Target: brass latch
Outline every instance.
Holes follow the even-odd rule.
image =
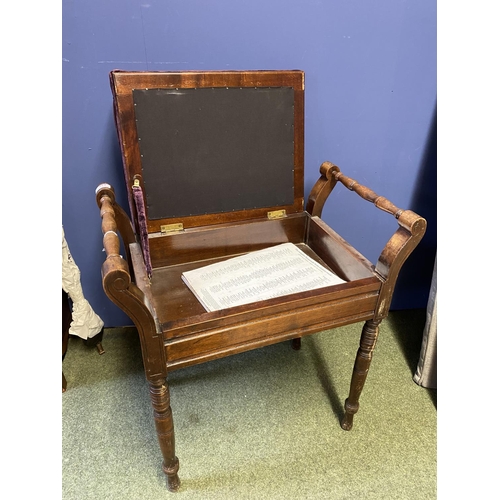
[[[174,224],[162,225],[160,226],[160,230],[162,234],[169,234],[183,231],[184,230],[183,223],[172,223]]]
[[[275,211],[271,211],[267,213],[268,220],[269,219],[278,219],[286,217],[286,211],[284,210],[277,210]]]

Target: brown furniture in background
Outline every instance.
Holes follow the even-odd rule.
[[[67,352],[70,334],[69,333],[72,320],[72,313],[70,305],[70,299],[68,294],[62,289],[62,358],[63,362]],[[100,355],[104,354],[105,351],[102,345],[103,335],[103,328],[98,334],[91,338],[82,341],[89,347],[95,347]],[[67,382],[63,371],[62,376],[62,393],[66,392],[67,386]]]
[[[103,286],[107,296],[132,319],[138,330],[168,488],[174,492],[180,487],[167,375],[173,370],[290,339],[297,348],[302,336],[356,322],[364,322],[341,427],[351,429],[376,342],[380,322],[387,316],[397,276],[403,264],[425,233],[426,221],[412,211],[402,209],[341,173],[338,167],[327,161],[320,166],[320,176],[304,205],[304,72],[294,71],[129,72],[117,71],[110,73],[116,123],[124,162],[126,186],[133,222],[116,202],[114,190],[108,183],[99,185],[95,194],[101,213],[106,259],[102,267]],[[181,279],[182,272],[246,253],[289,241],[344,279],[346,283],[207,313]],[[374,266],[320,219],[324,203],[338,182],[397,219],[397,227]],[[121,253],[120,234],[124,249]]]
[[[62,359],[64,360],[65,355],[67,351],[69,338],[69,332],[71,321],[72,316],[69,304],[69,298],[67,293],[62,289]],[[67,387],[67,382],[63,371],[62,378],[62,392],[65,392]]]

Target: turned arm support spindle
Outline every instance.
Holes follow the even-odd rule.
[[[322,210],[327,199],[337,183],[341,183],[350,190],[356,192],[361,198],[372,203],[381,210],[391,214],[398,220],[403,211],[397,207],[386,198],[377,194],[372,190],[367,187],[360,184],[355,180],[343,174],[340,170],[338,166],[330,162],[326,161],[320,167],[321,176],[314,186],[309,197],[306,209],[312,216],[321,216]]]
[[[103,244],[106,255],[106,260],[103,265],[103,281],[106,281],[109,273],[120,274],[120,277],[115,276],[123,281],[123,285],[127,288],[130,283],[131,279],[127,261],[120,256],[120,240],[118,234],[119,229],[117,219],[114,189],[108,184],[100,184],[96,190],[96,200],[99,207],[102,221]]]

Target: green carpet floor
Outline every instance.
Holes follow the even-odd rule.
[[[392,312],[382,324],[378,343],[352,431],[341,430],[340,423],[362,325],[351,325],[304,338],[301,351],[294,351],[287,342],[172,372],[169,377],[176,436],[176,453],[180,461],[181,490],[174,494],[166,489],[147,386],[143,370],[138,338],[134,328],[105,329],[103,343],[105,354],[101,355],[77,338],[71,338],[63,366],[69,389],[62,396],[62,500],[146,500],[162,498],[197,499],[323,499],[346,500],[350,499],[419,500],[436,498],[436,431],[437,409],[436,392],[418,386],[411,380],[417,364],[425,318],[425,310]]]

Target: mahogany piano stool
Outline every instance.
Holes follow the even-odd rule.
[[[381,321],[387,316],[399,270],[425,233],[426,220],[410,210],[404,210],[343,174],[337,166],[327,161],[320,166],[320,177],[312,189],[304,208],[304,73],[298,70],[274,71],[235,71],[133,72],[116,70],[110,73],[115,119],[122,156],[131,218],[117,202],[113,187],[103,182],[95,189],[102,220],[103,244],[107,256],[102,266],[102,281],[106,296],[130,317],[138,331],[168,489],[175,492],[180,486],[167,375],[170,371],[290,339],[297,349],[303,336],[357,322],[364,322],[341,427],[350,431],[372,357]],[[347,282],[208,313],[180,278],[185,271],[289,241]],[[321,219],[323,205],[338,182],[397,219],[397,226],[374,266]]]

